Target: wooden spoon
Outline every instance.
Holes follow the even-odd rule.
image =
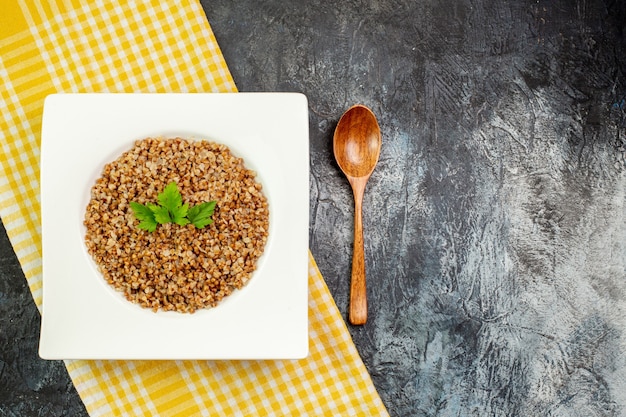
[[[380,129],[375,116],[370,109],[362,105],[355,105],[347,110],[340,119],[334,133],[333,144],[335,158],[340,168],[347,178],[353,190],[355,207],[354,244],[350,293],[349,319],[352,324],[357,325],[365,324],[367,318],[367,307],[365,261],[363,238],[362,215],[362,204],[365,186],[375,167],[379,157],[382,139]]]

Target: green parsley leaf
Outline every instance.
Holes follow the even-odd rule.
[[[190,222],[188,218],[187,217],[189,208],[189,204],[186,203],[183,205],[174,212],[170,214],[172,214],[172,222],[181,226],[183,226],[189,223]]]
[[[158,224],[174,223],[183,226],[191,223],[198,228],[202,228],[213,222],[212,217],[216,201],[200,204],[190,208],[188,203],[182,204],[182,197],[175,182],[171,182],[165,188],[157,197],[159,205],[149,203],[145,205],[131,201],[130,205],[136,217],[140,222],[138,228],[152,232],[156,229]]]
[[[179,210],[182,205],[182,197],[175,182],[171,182],[164,188],[163,192],[159,193],[157,197],[159,203],[173,214]]]
[[[132,209],[137,219],[140,220],[153,219],[154,217],[153,212],[146,206],[142,204],[135,202],[130,202],[131,209]]]
[[[165,223],[172,222],[177,224],[183,226],[189,223],[189,221],[186,217],[189,208],[188,204],[182,204],[182,197],[175,182],[170,182],[165,188],[157,197],[158,200],[162,207],[168,211],[168,215],[166,217],[164,212],[162,217]],[[157,218],[157,221],[161,222]]]
[[[157,226],[157,222],[156,221],[152,221],[144,220],[139,223],[138,228],[145,230],[149,232],[153,232],[155,231]]]
[[[157,223],[162,224],[171,223],[172,221],[170,214],[170,212],[166,207],[154,205],[148,205],[148,206],[153,213],[154,214],[154,218]]]
[[[189,211],[187,215],[190,221],[194,226],[198,228],[202,228],[209,224],[211,224],[213,221],[211,217],[213,215],[214,209],[216,205],[216,201],[209,202],[205,202],[198,205],[192,207]]]
[[[153,211],[149,207],[139,203],[135,202],[130,202],[131,210],[132,208],[136,218],[141,221],[138,226],[140,229],[145,230],[152,232],[156,229],[157,223],[155,219]]]

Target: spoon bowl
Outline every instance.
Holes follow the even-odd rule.
[[[367,317],[367,307],[365,261],[362,220],[362,202],[366,184],[378,161],[382,141],[380,129],[376,117],[370,109],[362,105],[355,105],[350,108],[342,115],[334,132],[333,143],[334,156],[340,168],[349,181],[353,191],[355,207],[354,236],[354,244],[350,291],[350,298],[349,319],[352,324],[357,325],[365,324]]]
[[[335,130],[333,142],[335,158],[344,175],[352,177],[369,177],[375,168],[379,157],[381,145],[381,133],[375,116],[369,108],[361,105],[355,105],[346,111],[341,118]]]

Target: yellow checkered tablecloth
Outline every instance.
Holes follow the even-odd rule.
[[[76,0],[9,0],[3,2],[0,14],[0,144],[0,214],[21,264],[37,306],[42,305],[41,233],[39,191],[39,150],[43,102],[46,94],[63,92],[234,92],[236,88],[203,11],[197,1],[161,1],[153,0],[80,2]],[[65,361],[67,369],[91,416],[126,415],[245,415],[379,416],[387,413],[357,352],[342,318],[311,256],[309,256],[309,281],[310,353],[308,359],[292,361]]]

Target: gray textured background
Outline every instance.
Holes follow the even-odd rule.
[[[353,215],[351,190],[332,159],[332,132],[342,112],[354,103],[368,104],[378,116],[384,141],[379,165],[366,189],[364,214],[370,317],[364,327],[349,327],[356,345],[391,416],[626,416],[626,1],[390,1],[315,1],[286,3],[280,0],[211,1],[202,3],[240,91],[295,91],[307,94],[310,108],[311,174],[310,248],[343,315],[347,310]],[[84,412],[61,364],[36,359],[39,318],[6,238],[0,245],[0,415],[76,415]]]

